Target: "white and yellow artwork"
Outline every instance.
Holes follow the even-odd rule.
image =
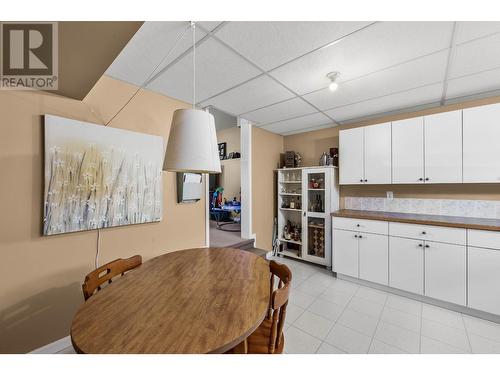
[[[164,141],[162,137],[139,133],[45,114],[45,172],[43,234],[50,235],[118,226],[162,221],[163,198],[162,169],[164,150]]]

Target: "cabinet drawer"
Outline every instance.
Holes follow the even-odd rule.
[[[349,218],[337,217],[333,217],[332,222],[333,228],[338,229],[350,230],[369,233],[382,234],[388,235],[388,222],[383,221],[369,220]]]
[[[477,230],[473,230],[469,229],[468,232],[468,245],[470,246],[495,249],[500,249],[500,232],[492,231]]]
[[[389,235],[392,236],[416,239],[453,244],[462,245],[466,245],[466,229],[460,228],[453,228],[434,226],[415,224],[397,223],[389,222]]]

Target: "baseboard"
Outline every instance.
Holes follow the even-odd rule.
[[[64,349],[72,346],[71,340],[70,336],[67,336],[63,338],[51,343],[39,348],[28,353],[30,354],[55,354]]]

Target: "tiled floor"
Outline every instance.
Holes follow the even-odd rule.
[[[287,311],[285,331],[285,353],[468,353],[500,353],[500,324],[472,317],[395,295],[334,278],[332,273],[322,268],[286,258],[276,258],[277,262],[285,263],[291,268],[293,275],[292,290]]]

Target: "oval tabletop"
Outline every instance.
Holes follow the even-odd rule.
[[[260,325],[266,314],[269,301],[269,266],[265,260],[247,251],[225,248],[201,248],[173,252],[149,260],[94,295],[81,306],[74,317],[71,328],[71,340],[76,351],[82,353],[222,353],[242,342]]]

